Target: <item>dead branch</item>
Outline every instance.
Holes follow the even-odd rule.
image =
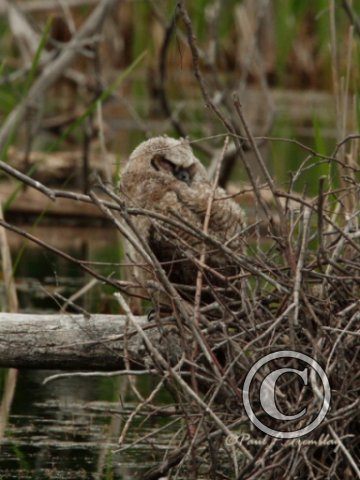
[[[0,151],[2,151],[11,137],[15,132],[16,128],[23,120],[29,107],[35,103],[64,72],[74,59],[78,53],[79,49],[83,47],[83,42],[91,37],[100,30],[103,22],[113,7],[117,4],[117,0],[103,0],[84,23],[80,30],[53,61],[46,65],[39,77],[35,81],[29,90],[27,95],[13,110],[4,122],[0,131]]]

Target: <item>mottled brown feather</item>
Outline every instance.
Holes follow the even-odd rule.
[[[187,140],[177,140],[167,137],[156,137],[140,144],[131,155],[122,175],[120,186],[121,194],[129,205],[153,211],[174,219],[173,212],[202,231],[209,200],[213,188],[200,161],[195,157]],[[146,216],[134,216],[133,220],[138,230],[162,265],[171,282],[195,287],[197,272],[197,266],[190,258],[199,258],[203,247],[200,239],[179,228],[174,228],[163,222],[159,222]],[[211,211],[208,234],[224,245],[234,236],[233,241],[226,245],[236,253],[243,250],[242,230],[245,224],[243,212],[237,203],[226,197],[226,192],[220,188],[216,188]],[[221,252],[215,251],[213,245],[206,245],[206,264],[225,277],[234,276],[240,273],[238,267],[229,261],[228,257]],[[225,288],[228,282],[220,280],[218,276],[204,271],[204,285]],[[194,293],[189,294],[188,289],[179,289],[180,293],[189,300],[193,299]],[[151,269],[145,268],[143,274],[144,280],[153,279],[150,273]],[[175,177],[179,171],[186,173],[180,178],[189,178],[188,184]],[[163,156],[165,162],[157,161],[155,169],[152,159],[159,155]],[[202,301],[208,302],[213,300],[213,295],[203,295]],[[136,253],[135,258],[138,263],[145,263]]]

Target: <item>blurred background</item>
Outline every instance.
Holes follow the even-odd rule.
[[[25,115],[1,145],[0,159],[50,187],[86,193],[99,176],[106,184],[116,184],[129,154],[141,141],[154,135],[189,136],[196,154],[210,169],[223,144],[227,130],[211,108],[207,108],[196,78],[185,26],[174,0],[124,0],[118,2],[104,21],[102,28],[80,47],[75,60],[49,88],[28,103]],[[316,196],[320,177],[325,175],[334,188],[341,180],[328,161],[340,141],[357,132],[360,118],[359,97],[359,64],[360,4],[349,0],[305,2],[294,0],[198,0],[187,5],[197,42],[201,72],[211,102],[243,133],[233,105],[232,93],[238,93],[247,121],[278,187],[287,191],[289,187],[306,196]],[[136,420],[126,440],[129,449],[123,454],[113,454],[125,418],[131,410],[135,396],[124,379],[64,380],[45,388],[40,385],[47,372],[20,372],[9,387],[8,371],[0,370],[0,439],[0,475],[1,479],[30,478],[131,478],[161,455],[168,433],[157,439],[157,448],[144,440],[132,446],[133,439],[147,435],[148,423]],[[51,62],[66,48],[99,2],[87,0],[38,0],[2,1],[0,7],[0,122],[2,126]],[[38,192],[0,172],[0,198],[5,218],[71,255],[94,262],[101,273],[123,278],[121,242],[114,228],[94,206],[67,201],[51,202]],[[112,297],[113,289],[93,281],[77,267],[9,232],[7,238],[12,255],[13,275],[21,312],[57,312],[63,303],[56,294],[68,298],[85,289],[74,301],[87,311],[101,313],[119,311]],[[248,182],[243,165],[234,152],[221,181],[232,191],[246,189]],[[358,146],[356,140],[339,154],[350,164],[358,163]],[[0,286],[0,304],[3,311],[9,311],[4,275],[1,271]],[[251,220],[255,208],[251,196],[239,197]],[[139,380],[139,387],[145,395],[153,389],[152,378]],[[252,152],[246,152],[255,176],[261,177],[252,160]],[[160,402],[170,402],[165,392],[160,392]]]

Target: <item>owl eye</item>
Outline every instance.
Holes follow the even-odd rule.
[[[184,182],[188,184],[190,184],[191,180],[191,177],[189,171],[185,169],[179,167],[174,169],[173,174],[177,179]]]
[[[171,174],[176,178],[181,181],[185,183],[190,184],[193,176],[193,172],[188,169],[183,168],[175,165],[171,162],[161,155],[155,155],[151,160],[151,164],[154,169],[158,171],[167,172]]]

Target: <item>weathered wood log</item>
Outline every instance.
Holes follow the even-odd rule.
[[[31,177],[47,185],[47,186],[56,185],[72,177],[79,178],[82,174],[83,151],[79,150],[50,152],[34,151],[30,152],[29,156],[26,164],[24,152],[12,146],[9,148],[8,155],[12,167],[24,173],[28,171],[31,166],[34,170]],[[115,172],[116,158],[115,154],[107,153],[105,159],[103,154],[98,153],[92,150],[89,160],[90,169],[105,180]]]
[[[100,220],[104,221],[104,216],[95,205],[82,202],[77,202],[72,199],[57,198],[54,202],[40,192],[31,188],[29,188],[23,191],[19,191],[9,209],[7,214],[12,213],[23,215],[24,217],[32,215],[39,215],[45,211],[47,216],[66,218],[67,217]],[[15,191],[18,186],[15,182],[9,180],[6,184],[0,180],[0,202],[5,203]]]
[[[132,369],[143,368],[147,358],[142,342],[131,323],[126,326],[126,317],[121,315],[93,315],[89,318],[78,314],[54,314],[48,315],[0,313],[0,367],[79,370],[90,370],[113,371],[125,368],[124,358],[126,354]],[[154,327],[149,334],[154,343],[160,341],[160,334]],[[143,316],[136,319],[143,328],[149,326],[148,318]]]

